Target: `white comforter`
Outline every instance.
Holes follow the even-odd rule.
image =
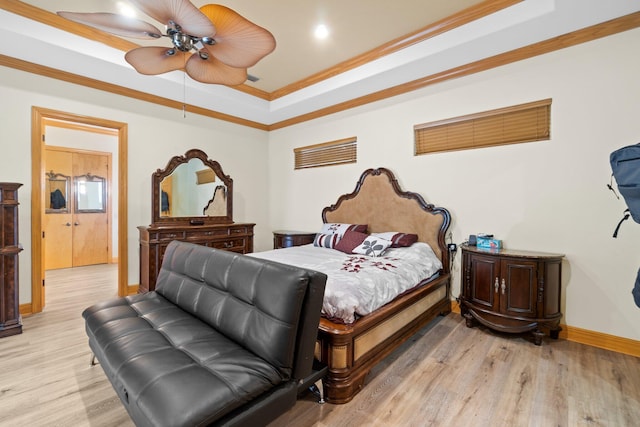
[[[251,254],[253,256],[323,272],[328,276],[326,286],[322,312],[325,317],[348,324],[355,321],[356,315],[361,316],[368,314],[392,300],[397,296],[416,285],[421,281],[432,276],[442,268],[442,264],[428,244],[418,242],[407,248],[391,248],[381,257],[371,257],[344,253],[333,249],[314,247],[312,244]]]

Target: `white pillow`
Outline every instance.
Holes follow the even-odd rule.
[[[392,242],[383,238],[376,236],[368,236],[360,245],[353,249],[352,253],[375,257],[379,257],[383,255],[387,249],[391,246]]]

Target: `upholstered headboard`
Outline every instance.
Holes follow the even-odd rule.
[[[426,203],[420,194],[402,191],[399,186],[395,177],[390,170],[383,168],[365,170],[361,176],[354,191],[349,194],[342,195],[335,204],[324,208],[322,212],[322,218],[325,223],[341,223],[368,224],[368,233],[392,231],[417,234],[419,241],[428,243],[442,261],[445,272],[449,271],[449,257],[444,236],[450,224],[450,215],[447,209]]]

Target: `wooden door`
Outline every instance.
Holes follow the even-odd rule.
[[[50,195],[46,194],[43,224],[44,238],[44,270],[83,266],[109,262],[109,251],[108,196],[109,158],[108,154],[73,151],[56,147],[46,147],[45,152],[45,169],[48,173],[44,180],[48,183],[51,176],[67,176],[69,180],[64,209],[51,209]],[[77,207],[78,193],[85,189],[81,181],[88,176],[104,178],[106,183],[102,196],[104,209],[100,211],[92,210],[79,211]]]
[[[108,263],[108,237],[109,229],[108,222],[107,191],[105,186],[100,195],[94,197],[99,198],[104,208],[100,210],[92,209],[80,210],[77,201],[82,199],[84,193],[87,189],[84,178],[93,176],[103,178],[106,182],[108,175],[108,156],[100,154],[73,153],[74,189],[73,240],[73,267],[97,264]]]
[[[73,173],[72,153],[53,149],[45,149],[45,207],[43,216],[44,250],[45,270],[72,267],[72,240],[73,236],[72,215],[71,177]],[[63,181],[67,181],[65,188],[60,185]],[[55,184],[51,184],[52,180]]]

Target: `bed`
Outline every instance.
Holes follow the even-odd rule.
[[[369,233],[379,233],[393,231],[417,235],[417,243],[410,247],[422,250],[419,246],[429,247],[439,262],[437,273],[414,284],[407,290],[401,289],[398,297],[371,312],[361,315],[356,314],[355,321],[349,322],[327,315],[323,305],[323,317],[320,322],[315,358],[329,367],[324,382],[325,397],[330,403],[348,403],[362,388],[367,374],[373,366],[408,339],[418,330],[439,315],[451,312],[449,258],[445,238],[450,222],[450,214],[446,209],[429,204],[417,193],[401,191],[393,172],[384,168],[366,170],[361,176],[353,192],[340,196],[334,205],[324,208],[322,214],[323,224],[367,224]],[[281,257],[291,248],[253,254],[259,257],[296,264]],[[313,245],[297,249],[303,251],[313,250]],[[395,261],[399,263],[393,252],[389,252]],[[327,249],[315,247],[320,252]],[[332,249],[328,252],[338,252]]]

